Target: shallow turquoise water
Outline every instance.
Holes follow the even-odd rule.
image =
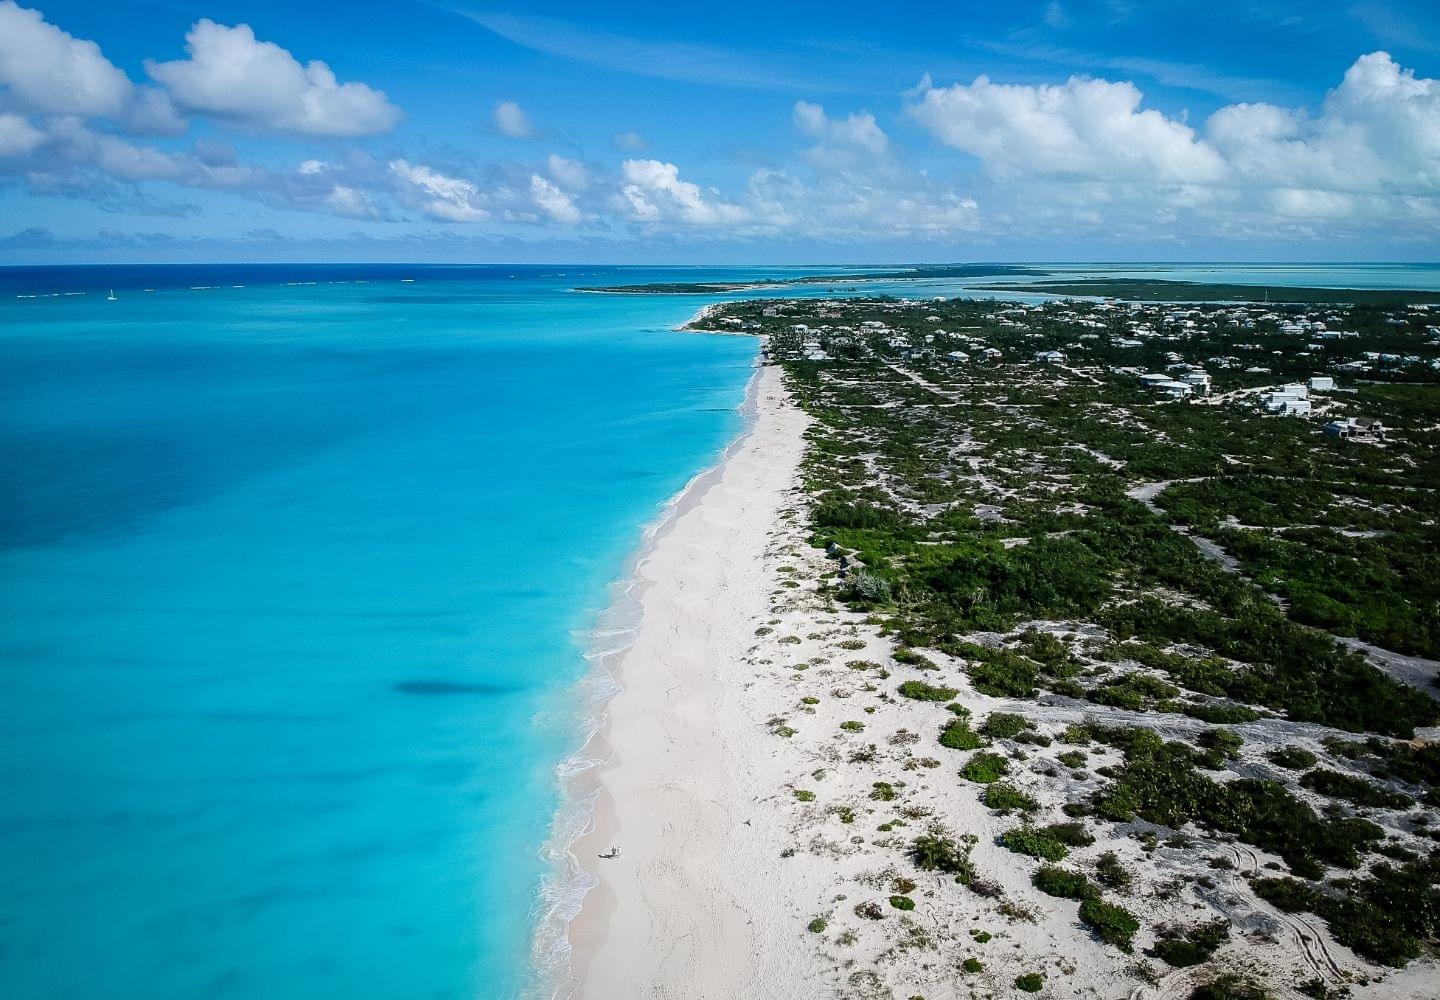
[[[456,280],[414,270],[416,281],[143,293],[0,303],[0,662],[0,997],[501,998],[525,985],[542,844],[555,807],[554,767],[578,740],[565,696],[584,669],[583,638],[645,522],[734,436],[755,342],[669,333],[696,302],[570,294],[573,278],[550,272]]]

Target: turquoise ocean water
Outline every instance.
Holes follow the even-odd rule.
[[[746,338],[680,336],[669,331],[708,299],[573,294],[575,284],[755,277],[779,270],[345,266],[0,269],[0,998],[37,998],[511,998],[536,989],[531,940],[558,892],[544,850],[559,802],[556,768],[583,741],[583,680],[592,630],[646,523],[735,436],[757,345]],[[1291,283],[1440,287],[1440,269],[1308,269]],[[862,290],[956,295],[964,285],[928,282]],[[1160,276],[1202,277],[1194,266]]]

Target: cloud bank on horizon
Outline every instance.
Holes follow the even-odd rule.
[[[595,32],[597,52],[587,53],[584,30],[454,14],[455,24],[524,50],[526,60],[491,80],[514,90],[451,91],[464,115],[418,103],[416,116],[387,80],[363,79],[349,45],[345,71],[332,68],[329,53],[272,41],[264,24],[195,16],[180,39],[141,36],[127,41],[183,57],[140,56],[135,70],[42,10],[0,0],[0,251],[8,261],[93,254],[144,259],[166,253],[239,257],[324,245],[368,250],[370,256],[485,253],[643,258],[656,252],[735,259],[779,247],[816,246],[813,256],[941,258],[1042,255],[1058,246],[1116,246],[1293,247],[1296,256],[1364,257],[1377,246],[1408,248],[1411,258],[1433,257],[1440,246],[1440,83],[1382,49],[1360,52],[1311,103],[1221,99],[1203,114],[1153,104],[1137,81],[1091,67],[1128,65],[1161,85],[1196,68],[1035,47],[1033,31],[1065,31],[1076,16],[1049,2],[1025,44],[1047,62],[1086,69],[1048,79],[1003,79],[986,72],[937,80],[917,64],[907,88],[837,93],[833,74],[808,91],[798,74],[770,72],[696,48],[617,43],[612,32]],[[585,73],[642,78],[648,102],[620,101],[604,115],[585,109],[583,130],[569,120],[557,63]],[[665,109],[667,95],[708,113],[685,131]],[[731,91],[763,92],[763,99],[728,100]],[[1000,47],[976,43],[971,62]],[[1233,96],[1234,78],[1209,87]],[[664,148],[651,136],[669,130]]]

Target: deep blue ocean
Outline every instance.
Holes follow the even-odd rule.
[[[583,742],[578,692],[593,628],[647,523],[736,436],[757,345],[747,338],[677,335],[670,330],[710,299],[575,294],[574,285],[760,277],[783,269],[223,265],[0,269],[0,996],[8,1000],[420,998],[514,998],[533,988],[532,944],[549,867],[543,853],[559,800],[556,767]],[[1384,272],[1309,269],[1292,283],[1440,287],[1440,268]],[[955,294],[960,285],[929,282],[879,291]]]

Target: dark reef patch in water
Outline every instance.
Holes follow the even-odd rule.
[[[392,690],[398,693],[414,695],[450,695],[471,694],[494,695],[509,693],[509,689],[500,686],[431,679],[418,679],[398,682],[392,685]]]

